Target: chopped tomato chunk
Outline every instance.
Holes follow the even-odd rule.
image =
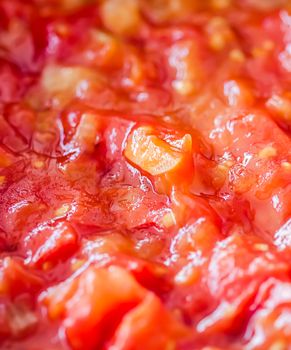
[[[24,292],[34,293],[42,288],[43,282],[41,278],[37,275],[25,268],[22,264],[11,258],[6,257],[1,263],[0,268],[0,294],[8,295],[13,298],[20,294]]]
[[[108,349],[111,350],[117,349],[128,350],[133,350],[137,348],[138,344],[142,344],[143,349],[148,350],[155,350],[171,348],[176,346],[177,340],[183,336],[187,335],[187,330],[180,325],[170,314],[165,311],[160,301],[151,294],[148,294],[145,298],[142,303],[137,306],[125,315],[114,336],[113,344],[109,345]],[[144,326],[146,325],[150,325],[150,327]]]
[[[27,263],[38,266],[46,264],[53,264],[59,260],[64,260],[78,249],[78,238],[74,229],[69,225],[63,222],[59,223],[59,224],[51,226],[40,225],[27,235],[24,241],[24,249],[27,255]]]
[[[63,325],[70,344],[75,349],[83,348],[85,344],[87,349],[94,349],[98,346],[102,346],[114,332],[119,323],[127,312],[130,320],[131,308],[133,313],[143,312],[144,305],[138,306],[144,299],[145,305],[150,302],[161,306],[154,294],[148,292],[138,284],[130,274],[119,267],[112,266],[107,269],[97,269],[90,267],[79,276],[70,282],[65,282],[63,286],[53,287],[44,295],[44,302],[48,307],[49,314],[52,319],[63,318]],[[152,316],[154,322],[159,322],[160,319],[164,321],[161,314],[158,312]],[[161,344],[164,345],[173,340],[165,338],[161,339]],[[162,307],[161,312],[166,315],[166,311]],[[123,333],[123,323],[119,332]]]

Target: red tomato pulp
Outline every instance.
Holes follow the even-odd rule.
[[[8,350],[255,350],[289,350],[291,345],[291,19],[290,0],[0,0],[0,348]]]

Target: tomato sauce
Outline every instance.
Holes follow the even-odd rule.
[[[291,345],[291,5],[287,0],[0,0],[0,349],[9,350],[288,350]]]

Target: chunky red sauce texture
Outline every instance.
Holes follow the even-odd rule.
[[[0,350],[286,350],[291,349],[291,8],[289,0],[94,0],[0,0]]]

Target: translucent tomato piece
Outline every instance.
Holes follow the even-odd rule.
[[[90,257],[95,260],[98,261],[102,255],[111,255],[111,256],[123,254],[129,256],[134,256],[134,242],[127,236],[117,232],[113,232],[115,233],[110,233],[104,236],[93,238],[93,237],[89,240],[84,240],[82,243],[82,255],[88,258]]]
[[[29,233],[24,240],[24,247],[27,257],[27,262],[32,265],[41,266],[46,263],[53,264],[61,260],[64,260],[74,253],[78,247],[78,238],[77,234],[70,224],[63,222],[61,222],[56,225],[50,226],[41,225]]]

